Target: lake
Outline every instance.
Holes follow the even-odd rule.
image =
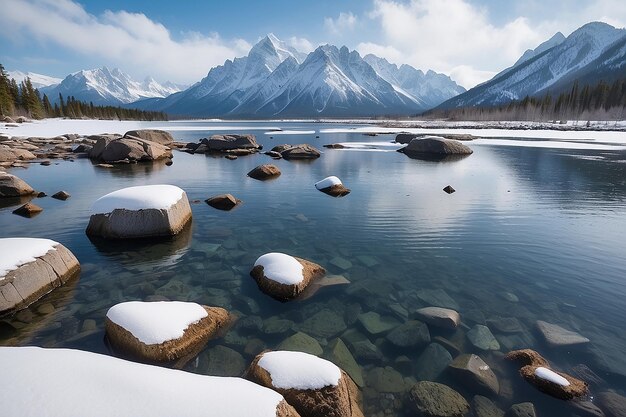
[[[81,261],[82,271],[78,282],[56,290],[19,314],[0,323],[0,344],[75,348],[112,355],[103,333],[105,312],[115,303],[131,300],[171,299],[224,307],[240,317],[224,338],[214,340],[183,369],[203,374],[239,375],[258,351],[275,348],[299,330],[314,338],[330,356],[340,336],[358,363],[349,373],[362,376],[365,415],[412,415],[405,401],[405,391],[422,376],[432,361],[420,359],[428,344],[404,348],[393,345],[383,333],[371,334],[363,324],[376,313],[396,327],[413,317],[416,309],[433,305],[458,309],[463,323],[455,332],[429,326],[431,341],[453,350],[477,354],[491,366],[500,380],[500,395],[488,397],[504,411],[513,403],[533,401],[539,416],[566,416],[578,413],[571,405],[538,392],[518,375],[517,367],[502,358],[511,349],[532,348],[544,356],[556,369],[576,376],[583,365],[599,377],[590,387],[592,397],[607,389],[626,390],[626,243],[626,150],[615,142],[626,143],[626,133],[613,133],[605,140],[587,141],[576,131],[555,144],[537,132],[503,131],[494,138],[465,143],[475,152],[462,160],[438,162],[412,159],[396,151],[393,134],[364,135],[369,126],[298,122],[224,122],[194,121],[140,124],[168,129],[178,141],[195,141],[216,133],[254,133],[266,151],[281,143],[310,143],[324,153],[315,161],[274,161],[262,153],[233,160],[175,151],[172,167],[159,163],[97,168],[87,159],[9,170],[49,196],[62,189],[72,194],[67,202],[46,198],[35,200],[45,211],[31,220],[11,214],[15,207],[0,207],[0,237],[46,237],[66,245]],[[93,242],[84,234],[94,200],[124,186],[170,183],[184,189],[192,202],[193,224],[176,239],[152,242]],[[256,259],[266,252],[283,252],[317,262],[331,274],[346,277],[351,284],[326,287],[307,300],[279,303],[260,292],[249,273]],[[589,344],[562,348],[549,347],[535,326],[538,319],[559,325],[591,339]],[[473,346],[467,335],[475,325],[487,325],[498,341],[499,349],[486,351]],[[315,190],[314,183],[330,175],[338,176],[352,192],[344,198],[333,198]],[[261,163],[275,163],[283,173],[277,180],[261,182],[246,177],[246,173]],[[244,201],[230,213],[212,209],[203,200],[226,192]],[[472,386],[444,371],[433,378],[458,390],[469,402],[476,393]],[[350,149],[324,149],[323,144],[352,142]],[[448,184],[457,190],[451,195],[442,191]]]

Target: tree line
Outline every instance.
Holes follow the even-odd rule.
[[[548,92],[542,97],[536,97],[526,96],[524,99],[497,106],[481,107],[465,107],[456,109],[440,110],[433,110],[426,112],[423,116],[456,120],[474,120],[481,121],[504,120],[527,121],[588,120],[624,120],[626,116],[626,78],[617,80],[611,84],[601,81],[595,85],[585,85],[581,88],[578,81],[574,82],[570,90],[562,93],[555,97]]]
[[[95,105],[91,102],[87,103],[76,99],[72,96],[65,98],[59,93],[58,102],[53,105],[45,93],[42,97],[38,90],[34,88],[29,77],[18,84],[15,79],[10,79],[1,63],[0,66],[0,116],[24,116],[35,119],[58,117],[63,117],[75,119],[84,118],[111,120],[139,120],[143,121],[168,120],[167,114],[162,112],[148,111],[111,106]]]

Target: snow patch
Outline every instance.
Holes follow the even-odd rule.
[[[110,193],[96,200],[92,207],[92,214],[105,214],[110,213],[116,209],[136,210],[149,209],[168,209],[179,201],[183,197],[184,191],[178,187],[171,185],[150,185],[146,186],[137,186],[121,189]]]
[[[297,259],[289,255],[281,253],[268,253],[258,258],[253,266],[259,265],[263,266],[263,272],[264,276],[271,280],[281,284],[294,285],[301,283],[304,278],[303,273],[303,267]]]
[[[539,367],[535,369],[535,375],[540,378],[551,382],[561,386],[568,386],[570,385],[569,381],[560,375],[551,370],[544,367]]]
[[[309,135],[314,134],[317,132],[314,130],[281,130],[279,131],[270,131],[263,133],[266,135],[294,135],[298,134],[303,135]]]
[[[330,176],[320,181],[315,183],[315,187],[319,190],[320,190],[331,187],[337,185],[341,185],[342,183],[341,181],[338,177],[334,176]]]
[[[56,250],[55,248],[59,243],[49,239],[29,238],[2,238],[0,241],[0,281],[3,280],[7,273],[14,270],[27,263],[35,261],[39,257],[43,256],[51,250]]]
[[[258,365],[269,373],[274,387],[284,389],[299,389],[303,390],[312,389],[320,389],[329,386],[338,386],[341,375],[341,369],[331,362],[308,353],[287,351],[274,351],[265,353],[259,361]]]
[[[204,376],[187,372],[131,362],[103,355],[68,349],[46,349],[35,347],[0,347],[0,387],[0,401],[3,415],[15,417],[42,416],[85,417],[136,416],[169,417],[173,416],[204,417],[208,415],[224,417],[275,417],[278,404],[283,400],[282,396],[274,391],[240,378]]]
[[[169,301],[150,302],[133,301],[116,304],[107,311],[107,317],[113,322],[133,334],[138,340],[147,345],[160,344],[170,340],[181,338],[188,327],[206,317],[208,313],[201,305],[189,302]]]

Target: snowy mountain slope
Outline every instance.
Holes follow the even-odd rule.
[[[534,50],[528,49],[518,60],[513,66],[514,67],[518,66],[523,63],[562,43],[567,38],[560,32],[558,32],[554,35],[548,40],[542,43],[536,48]]]
[[[69,75],[58,84],[41,88],[40,92],[47,95],[52,102],[57,102],[60,93],[65,97],[74,96],[76,99],[100,105],[118,105],[130,103],[143,98],[156,97],[164,97],[179,91],[180,87],[170,83],[162,85],[149,76],[142,82],[137,82],[117,68],[112,70],[105,66],[99,69],[83,70]]]
[[[61,79],[45,75],[29,72],[25,73],[20,71],[8,71],[7,73],[10,78],[15,80],[19,84],[23,81],[28,77],[30,80],[34,88],[38,89],[40,88],[58,84],[63,80]]]
[[[605,23],[594,22],[585,25],[575,31],[561,43],[518,65],[497,75],[491,80],[441,104],[438,108],[449,108],[479,105],[496,105],[523,98],[528,95],[535,95],[540,92],[548,90],[562,80],[573,76],[591,65],[605,66],[612,62],[616,65],[609,57],[601,58],[608,63],[596,62],[607,51],[611,50],[614,44],[621,41],[626,35],[626,29],[617,29]]]

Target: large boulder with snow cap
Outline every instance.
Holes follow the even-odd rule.
[[[443,156],[460,155],[468,155],[473,153],[472,149],[458,141],[435,136],[428,136],[430,137],[416,138],[411,140],[406,147],[399,150],[409,156],[418,156],[422,155],[439,157]]]
[[[174,141],[174,139],[170,133],[166,131],[153,129],[141,129],[139,130],[135,130],[129,131],[124,134],[124,137],[129,138],[137,138],[145,140],[151,142],[160,144],[166,146],[170,146]]]
[[[105,327],[107,336],[113,346],[135,357],[145,360],[161,362],[175,360],[196,352],[201,348],[229,322],[229,313],[223,308],[205,306],[189,302],[168,301],[152,302],[131,301],[118,304],[110,308],[106,315]]]
[[[135,363],[105,355],[69,349],[44,349],[36,347],[0,347],[0,397],[3,415],[18,417],[27,415],[77,417],[143,416],[162,417],[180,416],[191,417],[217,416],[222,417],[299,417],[298,413],[285,400],[279,393],[241,378],[230,378],[201,375],[162,367]]]
[[[80,270],[79,262],[69,250],[59,243],[48,239],[26,238],[2,238],[0,242],[0,315],[8,314],[26,307],[54,289],[77,277]]]
[[[342,197],[350,193],[350,189],[344,186],[340,179],[335,176],[330,176],[314,184],[318,190],[334,197]]]
[[[5,197],[17,197],[21,196],[30,195],[35,192],[31,186],[17,176],[4,172],[0,172],[0,198]]]
[[[358,403],[358,389],[349,376],[332,362],[307,353],[287,351],[269,351],[257,355],[245,374],[247,378],[261,385],[272,389],[282,394],[288,403],[295,408],[302,417],[315,417],[319,416],[334,417],[362,417],[363,415]]]
[[[148,237],[171,236],[178,234],[192,218],[191,208],[186,193],[178,187],[171,185],[149,185],[124,188],[105,195],[96,201],[92,208],[92,213],[86,232],[89,235],[112,239],[144,238]]]
[[[268,253],[258,258],[255,263],[253,268],[250,273],[259,287],[263,292],[280,301],[287,301],[295,298],[302,293],[309,284],[313,281],[324,276],[327,273],[323,267],[307,260],[295,257],[282,253]]]

